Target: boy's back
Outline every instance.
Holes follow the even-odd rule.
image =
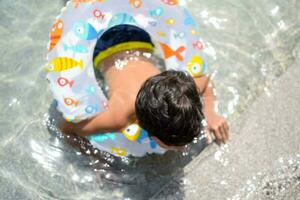
[[[99,68],[107,82],[109,89],[108,93],[109,97],[115,92],[119,92],[132,97],[133,101],[133,106],[137,94],[143,83],[150,77],[160,73],[160,70],[148,59],[141,55],[144,53],[149,53],[148,51],[141,49],[137,49],[128,54],[124,51],[116,54],[104,60],[99,64]],[[117,66],[118,62],[125,62],[119,69]],[[135,56],[135,52],[138,52],[139,56]]]

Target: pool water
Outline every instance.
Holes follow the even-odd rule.
[[[0,51],[1,55],[0,70],[0,92],[1,96],[0,107],[1,112],[0,119],[0,199],[128,199],[146,199],[150,197],[173,177],[182,173],[182,167],[191,161],[203,148],[202,142],[193,144],[183,152],[168,152],[165,156],[151,155],[140,159],[134,158],[116,158],[92,148],[84,141],[79,138],[68,139],[82,147],[81,151],[65,143],[68,138],[64,138],[55,131],[55,127],[51,117],[53,110],[51,93],[43,75],[41,66],[45,64],[46,47],[48,40],[48,33],[55,19],[66,2],[61,0],[36,0],[16,1],[1,0],[0,5]],[[300,55],[300,2],[296,0],[255,0],[251,1],[235,0],[218,1],[214,0],[192,0],[186,2],[200,25],[202,38],[205,44],[205,53],[209,69],[216,88],[217,100],[216,109],[232,123],[262,92],[268,93],[268,89],[272,84]]]

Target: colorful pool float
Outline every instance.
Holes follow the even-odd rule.
[[[122,24],[129,24],[138,26],[148,32],[155,43],[157,48],[161,50],[167,69],[179,70],[188,72],[194,77],[201,76],[206,73],[207,67],[202,57],[201,52],[203,46],[199,34],[199,28],[191,15],[185,6],[185,1],[177,0],[71,0],[62,10],[51,30],[47,56],[48,62],[45,67],[47,72],[47,76],[53,96],[57,104],[57,108],[63,115],[65,119],[75,123],[91,117],[107,109],[107,99],[103,92],[98,85],[95,77],[93,63],[93,52],[98,38],[108,29],[114,26]],[[107,133],[101,133],[88,137],[92,144],[99,149],[106,151],[118,156],[125,156],[129,155],[138,156],[142,156],[148,153],[162,153],[166,151],[158,146],[138,124],[134,123],[121,132]]]

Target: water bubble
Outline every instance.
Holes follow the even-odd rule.
[[[17,98],[13,98],[9,104],[8,106],[10,107],[14,105],[14,104],[19,105],[20,103],[20,102]]]
[[[224,180],[219,183],[222,185],[227,185],[228,183]]]
[[[140,51],[136,51],[135,54],[136,56],[140,56],[141,52],[140,54]]]
[[[117,59],[115,62],[115,67],[119,70],[123,70],[124,67],[128,64],[128,60],[126,59],[120,60],[122,59]]]
[[[72,177],[72,181],[73,180],[77,182],[79,181],[80,177],[76,174],[75,173]]]
[[[94,179],[90,176],[84,176],[84,180],[88,182],[92,182],[93,180]]]
[[[93,153],[96,154],[99,152],[96,148]],[[97,160],[98,162],[100,161],[98,160]]]
[[[105,163],[104,162],[103,167],[107,168],[111,166],[107,163]]]
[[[280,8],[277,4],[273,9],[270,10],[270,14],[271,16],[275,16],[278,12]]]
[[[145,52],[144,51],[143,56],[148,59],[152,57],[152,54],[150,53]]]
[[[110,174],[106,174],[105,177],[107,179],[108,179],[112,176]]]

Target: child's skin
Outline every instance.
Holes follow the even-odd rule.
[[[127,127],[135,117],[135,99],[142,84],[149,78],[160,73],[159,69],[152,63],[143,56],[138,56],[139,60],[132,60],[127,63],[122,70],[115,68],[115,60],[122,58],[127,55],[125,52],[119,52],[107,58],[100,62],[101,71],[109,86],[108,101],[108,109],[90,119],[74,124],[65,121],[59,125],[63,133],[74,134],[81,136],[86,136],[100,132],[104,132],[119,131]],[[229,137],[229,128],[225,119],[217,114],[214,109],[214,100],[213,87],[208,76],[202,76],[194,79],[200,94],[203,98],[204,106],[204,112],[207,123],[207,129],[214,134],[217,144],[225,143]],[[181,148],[178,147],[165,145],[155,137],[154,138],[159,145],[165,148],[173,150]],[[139,51],[146,52],[147,50],[138,49]]]

